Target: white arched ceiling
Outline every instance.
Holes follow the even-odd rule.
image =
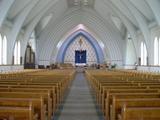
[[[40,41],[37,41],[40,47],[41,45],[43,49],[45,49],[44,43],[41,39],[45,40],[47,38],[54,41],[53,48],[55,47],[58,42],[67,31],[74,28],[77,24],[82,23],[86,25],[90,29],[98,35],[103,41],[105,46],[109,45],[113,43],[111,47],[116,48],[110,58],[116,58],[115,55],[118,49],[122,47],[123,40],[122,40],[127,32],[125,34],[125,28],[131,34],[136,51],[138,54],[137,43],[137,31],[140,31],[144,37],[145,43],[146,41],[148,52],[150,49],[150,43],[151,39],[150,30],[148,26],[153,23],[158,23],[160,26],[160,1],[158,0],[75,0],[61,0],[57,2],[62,2],[58,8],[54,6],[47,8],[49,4],[53,2],[53,0],[24,0],[26,1],[20,0],[0,0],[0,31],[2,26],[9,22],[5,22],[8,21],[12,24],[11,27],[11,31],[7,37],[9,42],[8,47],[8,64],[11,64],[12,59],[14,44],[17,39],[19,34],[21,34],[21,30],[24,31],[25,40],[28,39],[29,33],[39,26],[42,19],[46,17],[51,14],[53,15],[52,19],[46,23],[46,27],[40,29],[36,29],[36,36],[39,36]],[[120,19],[123,24],[123,32],[118,30],[111,18],[111,16]],[[44,59],[49,56],[43,56],[43,54],[46,54],[45,50],[40,50],[39,57]],[[88,8],[89,10],[85,14],[83,8]],[[80,10],[76,14],[74,7]],[[49,36],[45,38],[41,37],[46,35],[47,32]],[[47,30],[46,29],[50,25],[53,27]],[[152,58],[151,53],[149,53],[149,58]],[[61,25],[63,22],[69,25]],[[70,15],[67,14],[67,11],[73,11],[69,13]],[[88,15],[90,12],[94,16]],[[122,50],[118,51],[122,54]],[[56,12],[58,11],[65,11],[63,12]],[[112,36],[116,34],[115,38]],[[53,35],[58,37],[56,39]],[[93,18],[97,18],[94,21]],[[100,25],[102,27],[97,27]],[[27,44],[23,44],[24,46]],[[113,41],[116,43],[111,42]]]
[[[39,2],[39,3],[31,10],[35,12],[31,12],[27,17],[24,22],[24,26],[26,26],[29,22],[33,20],[34,18],[35,17],[43,11],[45,11],[46,8],[48,8],[48,3],[52,4],[50,3],[56,0],[44,0],[46,1],[42,0],[40,1]]]
[[[107,0],[111,2],[115,5],[115,7],[119,9],[119,11],[123,13],[136,27],[138,27],[138,23],[134,16],[132,15],[126,5],[124,4],[123,3],[121,0]]]
[[[101,13],[101,16],[106,16],[104,14],[106,13],[104,12],[103,12],[106,8],[108,12],[109,10],[112,16],[113,15],[119,17],[127,29],[130,34],[131,34],[134,45],[136,55],[138,55],[138,47],[137,42],[138,44],[137,39],[136,32],[136,28],[128,18],[121,12],[120,11],[118,8],[114,7],[114,6],[111,2],[103,0],[105,1],[102,3],[96,3],[99,4],[99,7],[98,6],[98,5],[97,5],[95,9],[99,12],[100,15]]]
[[[146,0],[129,0],[133,5],[134,6],[138,9],[136,10],[140,10],[138,11],[141,12],[144,17],[149,21],[147,22],[152,22],[155,18],[154,19],[154,15],[151,9],[147,3],[146,5]],[[155,0],[151,0],[149,1],[153,1]]]
[[[118,60],[122,61],[122,46],[123,42],[121,37],[120,34],[115,34],[117,33],[111,25],[107,22],[104,24],[95,11],[93,11],[89,9],[83,9],[83,11],[79,9],[74,9],[76,10],[71,10],[64,14],[64,17],[61,18],[61,22],[58,24],[54,24],[57,22],[50,22],[44,31],[41,35],[39,39],[39,48],[41,48],[39,52],[40,54],[39,59],[43,61],[49,61],[52,53],[52,49],[54,52],[56,48],[55,45],[57,45],[59,40],[61,39],[63,35],[67,33],[67,31],[71,30],[72,29],[80,23],[84,24],[86,26],[92,30],[100,36],[101,36],[101,39],[105,46],[106,47],[107,47],[109,51],[105,51],[110,53],[111,60]],[[56,21],[59,22],[60,20]],[[45,42],[44,40],[45,38]]]
[[[11,7],[8,13],[8,18],[9,20],[13,20],[19,13],[20,15],[20,13],[25,7],[29,5],[32,0],[24,0],[26,1],[20,0],[14,0],[14,2]],[[15,8],[16,8],[16,9],[15,10]]]
[[[0,7],[0,29],[7,15],[10,8],[14,2],[16,0],[3,0],[2,2],[1,0]]]
[[[130,10],[130,14],[135,17],[135,18],[138,23],[139,27],[141,30],[144,36],[144,38],[145,36],[147,41],[148,39],[149,41],[150,36],[150,32],[148,27],[148,23],[147,19],[145,19],[144,15],[140,12],[139,12],[137,8],[133,5],[132,4],[129,0],[122,0],[125,6],[126,5],[128,9],[129,12]],[[148,41],[145,42],[147,43]]]
[[[159,25],[160,25],[160,11],[159,13],[160,10],[160,6],[159,8],[160,4],[160,1],[158,0],[146,0],[149,5],[150,6],[152,10]]]

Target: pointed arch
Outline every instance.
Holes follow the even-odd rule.
[[[104,55],[102,49],[96,39],[90,34],[86,31],[82,30],[79,30],[77,31],[72,34],[64,41],[59,50],[57,55],[56,62],[58,62],[63,63],[64,61],[65,56],[66,52],[66,51],[69,46],[75,39],[76,38],[79,36],[83,36],[92,46],[94,48],[96,55],[98,64],[99,63],[104,63]]]

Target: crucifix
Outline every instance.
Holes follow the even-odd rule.
[[[80,50],[80,52],[79,57],[81,61],[83,54],[83,50]]]
[[[79,58],[80,56],[80,61],[82,59],[82,55],[80,54]]]

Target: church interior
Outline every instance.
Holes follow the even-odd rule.
[[[0,120],[160,120],[160,0],[0,0]]]

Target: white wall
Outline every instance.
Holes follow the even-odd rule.
[[[0,72],[4,72],[11,71],[23,70],[25,68],[21,65],[13,65],[15,66],[11,65],[6,65],[2,66],[1,64],[0,68]]]
[[[126,65],[130,65],[130,66],[135,64],[136,60],[136,55],[134,47],[132,40],[133,39],[127,40],[126,49],[125,53],[126,51],[125,64]]]
[[[152,72],[160,72],[160,67],[154,66],[137,66],[137,70],[139,71]],[[124,66],[120,68],[122,69],[126,69],[127,70],[128,69],[135,70],[136,66],[132,65],[127,65],[129,66]]]
[[[139,66],[138,65],[137,70],[142,71],[155,72],[160,72],[160,67],[155,67],[157,66],[153,67],[155,66],[150,67],[146,66]]]

